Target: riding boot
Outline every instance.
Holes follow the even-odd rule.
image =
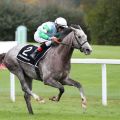
[[[39,51],[37,49],[29,56],[33,59],[35,59],[35,57]]]
[[[46,45],[44,42],[40,47],[44,50],[47,46]]]
[[[35,58],[38,52],[39,54],[41,52],[45,49],[46,45],[47,44],[43,44],[39,47],[30,55],[32,59],[36,59]]]

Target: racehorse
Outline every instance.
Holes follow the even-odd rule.
[[[70,78],[69,75],[71,67],[70,60],[74,49],[78,49],[86,55],[89,55],[92,51],[92,49],[90,45],[87,40],[87,36],[86,35],[80,26],[78,24],[77,28],[73,27],[71,27],[62,35],[64,36],[59,44],[60,45],[55,46],[55,45],[50,47],[49,51],[44,55],[43,59],[40,60],[38,64],[39,72],[40,73],[36,73],[35,68],[29,64],[27,64],[23,62],[17,60],[17,56],[19,52],[24,46],[22,45],[18,45],[9,50],[7,53],[4,53],[0,54],[0,63],[3,63],[8,69],[11,72],[17,76],[21,84],[22,89],[24,93],[24,96],[28,110],[29,114],[33,114],[33,112],[30,99],[32,95],[32,97],[39,102],[43,103],[45,102],[43,98],[39,96],[32,91],[32,83],[33,79],[35,79],[41,81],[46,85],[48,85],[56,88],[59,89],[59,94],[56,96],[51,97],[50,100],[55,101],[59,101],[61,97],[64,92],[64,85],[67,85],[76,87],[80,91],[80,95],[82,99],[82,106],[85,107],[86,107],[86,98],[81,84],[78,82]],[[67,34],[67,35],[64,34],[68,33]]]

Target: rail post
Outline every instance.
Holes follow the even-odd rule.
[[[102,103],[105,107],[107,104],[107,76],[106,73],[107,75],[106,68],[106,64],[102,64]]]
[[[15,102],[15,75],[11,73],[10,74],[10,97],[13,102]]]
[[[17,41],[17,44],[25,44],[27,41],[27,27],[22,25],[18,26],[15,32],[15,41]],[[15,78],[14,74],[10,73],[10,97],[13,102],[15,102]]]

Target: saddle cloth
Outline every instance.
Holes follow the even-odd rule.
[[[41,60],[45,54],[46,54],[50,47],[46,47],[42,52],[37,53],[35,58],[34,59],[30,57],[32,56],[30,56],[35,50],[39,47],[37,47],[33,45],[27,45],[23,47],[19,52],[17,56],[17,58],[18,60],[28,64],[35,65],[33,66],[38,67],[38,63],[40,59]]]

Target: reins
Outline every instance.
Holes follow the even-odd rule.
[[[74,32],[74,34],[75,38],[77,42],[80,47],[78,48],[72,45],[71,47],[77,49],[81,49],[82,47],[87,41],[86,41],[81,44],[80,43],[76,37]],[[61,40],[58,42],[58,43],[65,46],[69,47],[71,45],[61,42],[60,43]]]
[[[58,44],[59,44],[69,47],[70,45],[62,42],[58,42]],[[75,48],[78,49],[72,45],[72,46],[70,47]]]

